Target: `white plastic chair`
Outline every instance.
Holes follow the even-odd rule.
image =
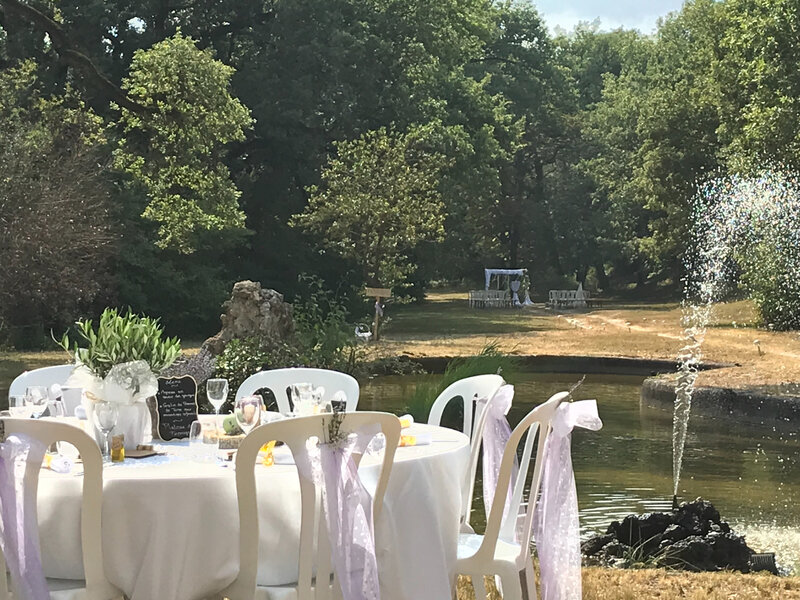
[[[47,579],[51,600],[105,600],[123,598],[123,594],[107,580],[104,572],[101,527],[103,472],[101,452],[95,441],[79,428],[68,424],[47,420],[2,418],[6,437],[12,434],[24,434],[38,440],[47,448],[59,440],[73,445],[80,455],[83,465],[80,529],[85,580]],[[40,468],[40,464],[28,462],[26,477],[30,477],[35,504]],[[0,583],[0,600],[7,600],[12,597],[7,590],[5,568],[0,568],[2,575]]]
[[[463,404],[463,423],[462,430],[470,439],[470,459],[461,485],[462,499],[461,532],[473,532],[469,523],[478,461],[480,453],[482,435],[485,423],[485,419],[477,404],[477,400],[484,398],[488,400],[506,383],[501,376],[492,374],[468,377],[455,382],[449,386],[436,398],[429,413],[428,424],[435,425],[440,425],[442,415],[447,405],[452,401],[460,398]]]
[[[569,396],[569,392],[559,392],[551,397],[548,401],[534,408],[512,432],[503,455],[496,489],[484,535],[469,533],[460,533],[457,555],[456,573],[471,576],[477,600],[485,600],[486,592],[483,575],[499,575],[504,600],[534,600],[536,596],[535,578],[530,548],[534,510],[541,483],[541,460],[545,442],[550,432],[551,422],[559,405]],[[511,477],[512,468],[519,444],[527,434],[519,469],[506,519],[503,518]],[[527,496],[525,496],[525,485],[538,430],[538,440],[533,474]],[[521,517],[523,525],[521,529],[516,528]],[[514,538],[519,530],[519,539]]]
[[[259,449],[270,440],[284,441],[295,457],[304,452],[308,439],[318,437],[327,427],[332,415],[324,414],[278,421],[262,425],[250,432],[240,444],[236,459],[236,479],[240,526],[240,571],[236,579],[221,595],[232,600],[328,600],[341,597],[341,592],[333,576],[331,549],[321,502],[321,489],[315,483],[298,474],[301,494],[301,518],[298,580],[296,584],[285,586],[257,586],[259,528],[256,491],[255,464]],[[381,471],[373,499],[373,522],[377,521],[400,436],[401,427],[399,419],[393,414],[375,412],[358,412],[345,415],[340,427],[341,431],[354,432],[377,423],[386,440]],[[353,459],[359,464],[362,455],[353,454]]]
[[[23,372],[13,380],[9,388],[9,396],[24,395],[28,387],[35,386],[45,386],[48,388],[53,384],[58,384],[63,386],[75,368],[74,364],[62,365],[45,367]]]
[[[460,398],[463,404],[463,421],[462,432],[472,439],[474,431],[474,426],[478,419],[474,406],[477,399],[484,398],[491,398],[494,394],[505,382],[500,375],[488,374],[464,378],[453,383],[440,393],[433,403],[428,418],[428,424],[440,426],[443,413],[447,405],[452,401]]]
[[[321,369],[296,367],[261,371],[250,376],[241,384],[236,393],[235,399],[250,395],[264,388],[269,389],[274,395],[280,412],[285,413],[291,411],[292,405],[290,401],[290,385],[298,383],[310,383],[324,388],[323,401],[331,400],[337,391],[344,391],[346,398],[346,412],[355,412],[357,407],[359,395],[359,386],[357,380],[350,375],[336,371]]]

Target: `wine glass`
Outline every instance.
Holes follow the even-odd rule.
[[[49,396],[47,388],[44,386],[29,386],[26,390],[25,402],[30,411],[33,418],[39,418],[47,407]]]
[[[221,407],[227,398],[229,387],[228,379],[220,378],[218,379],[211,379],[207,380],[206,385],[207,398],[214,408],[218,417]]]
[[[244,433],[248,434],[256,425],[260,424],[261,405],[263,401],[261,397],[257,395],[252,395],[240,398],[236,400],[235,405],[234,412],[237,423]]]
[[[95,402],[93,412],[95,425],[103,434],[104,444],[102,450],[103,458],[104,462],[111,462],[110,447],[110,434],[116,424],[118,416],[118,408],[116,403],[105,401]]]

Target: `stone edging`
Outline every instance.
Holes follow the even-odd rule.
[[[644,406],[661,409],[672,409],[675,397],[675,380],[656,376],[676,372],[678,366],[676,361],[657,359],[645,359],[624,357],[539,355],[517,355],[523,369],[529,372],[551,372],[577,374],[606,374],[646,376],[641,389],[641,401]],[[695,390],[693,397],[692,413],[712,417],[736,418],[749,423],[783,425],[800,422],[800,397],[772,395],[754,390],[717,387],[700,387]],[[425,357],[411,359],[420,364],[429,372],[442,373],[448,362],[457,357]],[[728,364],[704,363],[699,369],[704,370],[733,366]]]
[[[753,390],[716,387],[699,387],[694,390],[691,413],[712,417],[738,418],[748,422],[761,424],[766,423],[797,423],[800,418],[800,397],[770,395]],[[641,391],[641,401],[645,406],[657,408],[666,408],[674,406],[676,381],[658,377],[652,377],[644,380]]]

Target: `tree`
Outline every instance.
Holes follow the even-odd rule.
[[[655,40],[645,41],[646,61],[637,60],[622,69],[618,78],[607,74],[602,99],[590,114],[588,133],[600,150],[586,167],[609,202],[622,239],[627,240],[632,260],[640,264],[638,280],[642,284],[649,276],[679,282],[684,251],[689,238],[690,202],[696,191],[696,184],[721,165],[721,143],[717,134],[720,122],[714,75],[721,54],[720,39],[724,31],[722,6],[712,0],[695,0],[685,4],[682,11],[662,22]]]
[[[428,239],[441,240],[443,236],[444,212],[438,185],[439,174],[445,165],[441,155],[427,153],[415,146],[412,137],[383,128],[365,134],[354,140],[335,143],[337,155],[329,160],[322,173],[322,185],[309,187],[310,200],[307,209],[293,219],[293,225],[319,237],[319,244],[360,265],[366,280],[371,284],[391,287],[403,283],[414,268],[409,259],[409,252],[420,242]]]
[[[84,106],[70,88],[61,96],[42,97],[36,87],[35,66],[29,62],[18,68],[0,72],[0,325],[11,328],[12,339],[20,344],[36,346],[42,342],[42,326],[60,326],[73,320],[97,300],[106,297],[110,274],[108,269],[115,239],[109,215],[109,187],[107,177],[107,155],[101,120]]]
[[[800,63],[800,44],[797,33],[800,28],[800,0],[728,0],[724,6],[729,25],[725,30],[721,45],[723,56],[718,72],[723,118],[721,137],[729,146],[726,152],[735,169],[759,170],[771,162],[782,163],[793,168],[800,168],[800,73],[797,68]]]
[[[238,206],[239,192],[231,180],[227,166],[220,159],[222,148],[226,143],[244,140],[244,130],[251,122],[248,109],[229,94],[229,82],[233,69],[214,59],[209,51],[198,50],[194,42],[179,33],[145,51],[137,50],[128,75],[121,87],[146,111],[133,111],[123,107],[121,115],[123,137],[115,154],[115,166],[128,174],[147,191],[150,201],[141,216],[159,223],[159,245],[190,253],[194,248],[192,236],[197,230],[214,231],[244,227],[244,216]]]

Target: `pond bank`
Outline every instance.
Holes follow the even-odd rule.
[[[692,413],[715,418],[734,418],[756,424],[772,423],[778,425],[782,424],[793,427],[800,421],[800,395],[776,394],[757,389],[742,389],[736,388],[703,386],[695,389],[692,398]],[[674,377],[651,377],[642,382],[641,399],[644,405],[651,408],[668,408],[674,404],[676,381]]]

